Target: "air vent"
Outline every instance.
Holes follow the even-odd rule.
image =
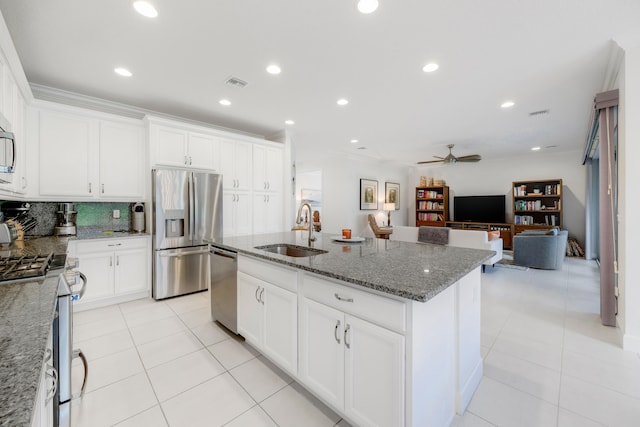
[[[365,150],[368,148],[366,147],[357,147],[357,150]]]
[[[233,86],[239,88],[243,88],[248,84],[247,82],[236,77],[231,76],[224,82],[228,85]]]
[[[541,116],[549,114],[549,110],[547,109],[543,110],[540,110],[532,112],[529,113],[529,116],[532,117],[537,116]]]

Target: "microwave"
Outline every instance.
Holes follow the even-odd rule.
[[[5,131],[4,128],[0,127],[0,183],[11,183],[13,179],[13,173],[15,169],[16,159],[15,138],[13,133]]]

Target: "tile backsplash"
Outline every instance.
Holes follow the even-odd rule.
[[[110,202],[76,202],[76,225],[80,231],[81,228],[89,228],[98,231],[110,230],[119,231],[131,230],[131,219],[132,203]],[[36,220],[36,226],[24,234],[28,236],[40,236],[53,235],[57,220],[58,202],[22,202],[23,207],[28,204],[29,209],[25,216],[32,218]],[[113,218],[113,210],[120,210],[120,218],[117,219]],[[17,202],[0,202],[2,205],[9,203],[15,205]]]

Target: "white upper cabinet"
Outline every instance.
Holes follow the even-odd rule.
[[[14,171],[12,177],[11,182],[4,182],[0,183],[0,190],[15,193],[24,193],[26,189],[26,166],[25,153],[26,143],[25,138],[26,134],[25,129],[25,102],[22,94],[3,55],[0,53],[0,113],[4,119],[1,125],[5,131],[12,132],[15,138],[15,156]]]
[[[151,164],[210,170],[218,170],[217,163],[219,155],[219,143],[218,139],[211,135],[190,131],[177,127],[152,124],[150,127],[151,152],[155,154]]]
[[[219,160],[219,140],[213,136],[194,132],[189,132],[188,139],[188,158],[189,166],[194,168],[220,171]]]
[[[248,192],[242,192],[224,191],[223,196],[223,236],[235,236],[251,234],[251,200]]]
[[[280,232],[284,231],[283,220],[283,207],[282,198],[280,194],[261,193],[255,192],[253,198],[253,234],[258,234]]]
[[[56,198],[81,198],[109,200],[140,200],[144,198],[145,143],[143,126],[134,122],[106,120],[72,111],[57,111],[40,109],[37,115],[39,165],[38,169],[39,197]]]
[[[100,197],[136,199],[144,197],[144,178],[143,174],[145,161],[144,156],[144,130],[142,125],[132,125],[108,122],[102,121],[100,125],[99,148]]]
[[[93,197],[97,194],[98,188],[96,177],[94,176],[93,159],[95,155],[93,151],[97,140],[97,122],[93,119],[71,114],[41,110],[39,116],[39,187],[41,196],[60,196]]]
[[[255,144],[253,148],[253,191],[278,192],[282,191],[283,171],[283,149],[279,147],[264,146]]]
[[[188,133],[184,130],[161,126],[152,126],[150,129],[152,148],[155,152],[155,163],[163,165],[182,167],[186,165],[188,161],[187,154],[187,145]]]
[[[250,190],[251,163],[252,163],[251,150],[251,144],[246,142],[223,139],[220,142],[220,167],[223,177],[223,184],[224,188],[229,190],[244,191]]]

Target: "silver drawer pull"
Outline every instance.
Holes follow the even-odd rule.
[[[338,333],[338,328],[339,330],[341,323],[339,319],[335,327],[334,334],[335,339],[339,345],[341,342]]]
[[[338,293],[334,293],[335,298],[341,301],[348,302],[354,302],[353,298],[345,298],[341,297]]]

